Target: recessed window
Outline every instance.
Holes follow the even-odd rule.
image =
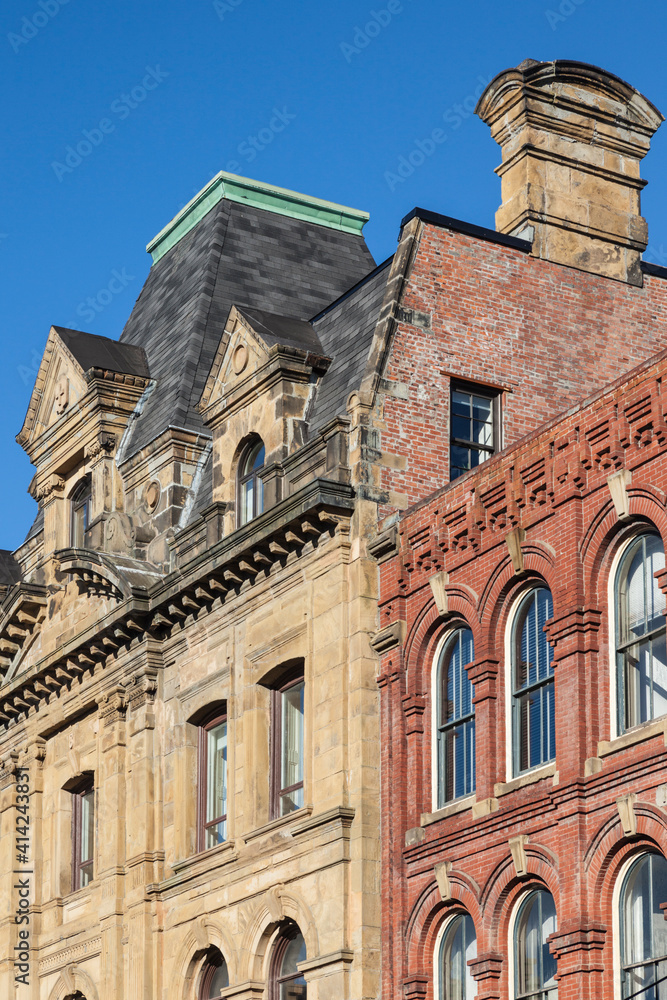
[[[452,382],[451,391],[450,428],[450,481],[482,463],[500,448],[500,398],[499,394],[487,388],[465,383]]]
[[[199,850],[207,850],[224,842],[227,834],[227,718],[225,713],[217,712],[215,716],[209,719],[199,727]]]
[[[229,978],[227,965],[222,955],[217,948],[211,948],[206,963],[202,971],[198,1000],[216,1000],[221,996],[221,992],[229,986]]]
[[[238,486],[239,520],[239,526],[244,525],[263,512],[263,482],[261,476],[265,461],[265,448],[263,443],[259,440],[251,444],[242,457],[239,465]]]
[[[272,691],[271,731],[272,737],[271,812],[273,818],[284,816],[304,806],[304,695],[305,689],[303,672],[291,675],[284,685]]]
[[[623,731],[667,713],[667,660],[665,642],[665,596],[660,589],[654,574],[665,567],[665,556],[661,538],[656,534],[643,534],[629,545],[619,566],[616,579],[616,646],[619,729]]]
[[[641,857],[632,865],[625,878],[621,894],[621,960],[622,998],[632,996],[643,990],[642,995],[651,1000],[662,998],[665,982],[658,986],[651,986],[667,976],[667,922],[659,904],[667,903],[667,861],[661,855],[649,854]]]
[[[477,957],[476,935],[473,922],[469,914],[459,914],[449,922],[442,937],[438,958],[438,979],[440,986],[438,1000],[473,1000],[477,995],[477,986],[467,963]]]
[[[544,626],[553,614],[552,596],[547,588],[538,588],[529,592],[521,602],[514,622],[512,638],[513,752],[515,774],[521,773],[555,759],[555,705],[553,651],[544,632]]]
[[[514,997],[519,1000],[556,1000],[558,993],[556,980],[557,964],[549,949],[548,936],[556,932],[556,912],[553,897],[547,891],[539,890],[530,893],[522,903],[516,920],[514,949],[515,959],[515,982]]]
[[[84,781],[72,793],[72,892],[88,885],[93,879],[95,831],[94,785],[92,776]]]
[[[70,541],[71,547],[82,548],[86,546],[86,533],[90,524],[92,492],[90,479],[87,477],[77,484],[70,498],[71,510],[71,520]]]
[[[271,987],[270,996],[271,1000],[306,1000],[307,994],[306,978],[298,970],[299,963],[305,962],[307,958],[305,941],[297,925],[290,922],[286,926],[278,938],[274,950],[271,973]]]
[[[474,644],[472,632],[467,628],[459,628],[446,641],[439,658],[437,674],[437,732],[438,790],[437,799],[439,808],[449,801],[472,793],[475,789],[475,720],[473,703],[474,687],[469,680],[466,668],[474,659]]]

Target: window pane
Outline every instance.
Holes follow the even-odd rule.
[[[246,523],[254,518],[254,480],[252,478],[242,485],[242,515],[243,523]]]
[[[72,513],[72,536],[71,543],[73,547],[78,548],[84,547],[84,507],[76,507]]]
[[[452,392],[452,415],[460,416],[469,420],[472,415],[472,399],[470,394],[456,390]]]
[[[288,788],[303,781],[303,725],[304,703],[304,683],[300,682],[281,694],[282,709],[281,789]],[[303,806],[303,789],[299,788],[281,797],[281,815]]]
[[[90,790],[80,795],[78,807],[80,811],[80,827],[79,856],[77,860],[79,865],[80,878],[78,887],[83,887],[89,884],[93,878],[94,832],[94,789]]]
[[[439,706],[438,799],[439,805],[454,798],[472,793],[475,788],[475,727],[474,718],[468,718],[474,711],[473,703],[474,687],[470,682],[466,668],[474,660],[474,641],[471,629],[459,629],[450,638],[443,650],[438,667],[438,692]],[[454,724],[459,720],[468,717],[461,725]]]
[[[621,905],[623,928],[622,938],[623,996],[627,996],[667,975],[667,927],[660,904],[667,902],[667,861],[660,855],[646,855],[635,863],[628,874],[623,890]],[[645,996],[657,1000],[663,996],[664,988],[661,984],[654,989],[647,989]]]
[[[523,905],[516,926],[516,954],[517,972],[516,995],[533,994],[537,1000],[547,1000],[557,996],[555,977],[557,969],[556,961],[550,953],[547,938],[556,931],[556,915],[553,899],[549,893],[541,890],[531,894]]]
[[[474,926],[470,915],[460,915],[452,921],[443,939],[440,958],[440,975],[443,986],[442,1000],[473,1000],[476,996],[476,983],[472,976],[467,963],[477,957],[477,950]]]
[[[452,469],[451,470],[450,478],[454,478],[471,468],[470,455],[469,449],[463,448],[457,445],[452,445],[450,459]]]
[[[209,824],[214,820],[226,815],[227,811],[227,725],[225,721],[205,732],[205,738],[207,742],[206,753],[207,768],[206,781],[206,808],[205,823]],[[224,841],[226,836],[226,823],[223,821],[207,828],[206,833],[206,849]]]
[[[469,419],[454,415],[452,418],[451,427],[452,436],[457,439],[464,440],[471,440],[470,433],[471,429]]]
[[[224,959],[222,963],[216,970],[211,981],[208,993],[208,1000],[214,1000],[220,996],[221,991],[229,986],[229,981],[228,970]]]

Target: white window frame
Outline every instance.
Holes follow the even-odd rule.
[[[621,1000],[621,956],[620,952],[621,936],[620,895],[629,869],[637,860],[645,854],[652,853],[647,850],[631,854],[622,864],[616,875],[612,895],[612,936],[614,1000]]]
[[[460,909],[449,914],[443,922],[436,936],[433,952],[433,978],[434,990],[433,994],[434,1000],[442,1000],[440,976],[440,954],[444,938],[454,920],[458,917],[464,915],[472,917],[468,910]],[[475,936],[478,930],[475,926]],[[476,993],[478,991],[476,983]]]
[[[504,641],[505,733],[506,760],[505,765],[505,783],[528,775],[533,776],[552,768],[558,759],[558,747],[556,747],[556,756],[554,760],[536,766],[519,774],[514,775],[513,723],[514,725],[512,642],[515,622],[519,608],[523,600],[532,590],[545,589],[551,593],[553,603],[553,593],[548,583],[540,579],[532,581],[516,593],[509,613],[505,630]]]
[[[661,539],[665,552],[667,565],[667,547],[657,526],[651,522],[642,522],[637,524],[635,529],[619,546],[612,560],[609,572],[607,589],[608,627],[608,638],[609,702],[610,720],[609,733],[612,740],[649,724],[656,719],[651,719],[622,733],[619,726],[618,711],[618,693],[617,689],[618,677],[616,638],[617,627],[616,580],[620,565],[630,545],[634,543],[639,536],[646,534],[655,534]],[[667,713],[654,718],[664,718]]]
[[[440,639],[433,655],[431,670],[431,791],[432,812],[436,812],[440,808],[438,804],[438,712],[439,702],[438,669],[441,656],[445,646],[453,634],[463,628],[471,630],[464,618],[454,620]],[[455,803],[462,803],[468,801],[474,801],[476,797],[476,790],[469,795],[457,799],[445,804],[444,808]]]

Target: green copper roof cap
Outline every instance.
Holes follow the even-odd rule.
[[[163,256],[184,236],[223,198],[233,202],[243,203],[278,214],[313,223],[359,236],[369,217],[368,213],[226,172],[221,171],[182,209],[168,225],[149,242],[146,248],[155,263]]]

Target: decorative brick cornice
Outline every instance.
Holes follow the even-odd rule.
[[[475,687],[475,701],[485,700],[496,696],[496,684],[499,672],[499,660],[491,657],[486,657],[475,661],[466,667],[467,673],[471,682]]]
[[[557,958],[572,953],[602,951],[605,944],[607,929],[604,924],[587,924],[580,927],[566,927],[550,935],[548,939],[550,952]],[[590,964],[586,964],[586,968],[590,968]]]
[[[404,997],[408,1000],[419,1000],[427,995],[429,983],[428,977],[421,975],[409,976],[403,981]]]

